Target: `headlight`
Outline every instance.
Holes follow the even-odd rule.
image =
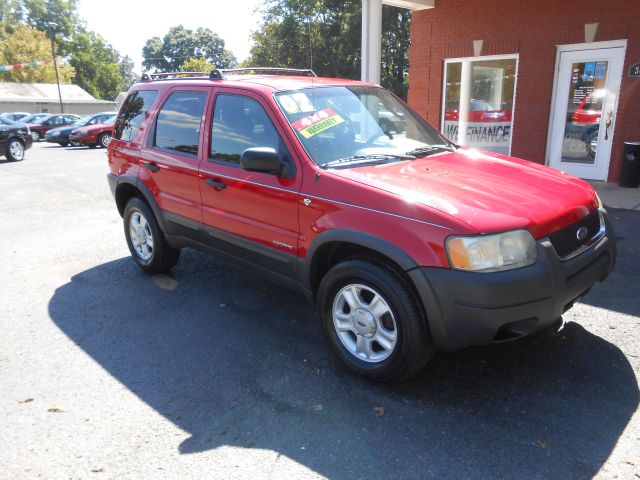
[[[531,234],[525,230],[517,230],[498,234],[475,236],[456,236],[448,238],[446,245],[450,261],[453,268],[461,270],[484,272],[490,272],[501,271],[519,268],[533,264],[537,258],[537,248],[536,243]]]

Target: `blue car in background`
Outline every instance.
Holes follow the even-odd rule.
[[[101,124],[117,113],[115,112],[100,112],[102,113],[92,114],[81,118],[73,124],[57,128],[52,129],[46,132],[45,139],[47,142],[59,144],[61,146],[67,146],[71,143],[69,137],[72,131],[78,128],[86,126]]]

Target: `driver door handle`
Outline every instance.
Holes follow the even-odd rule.
[[[227,187],[225,183],[221,181],[217,181],[209,178],[205,180],[205,183],[209,186],[216,189],[217,190],[221,190]]]
[[[156,172],[160,170],[160,168],[159,166],[152,162],[143,162],[143,166],[147,169],[153,172]]]

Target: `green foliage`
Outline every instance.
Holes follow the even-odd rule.
[[[146,42],[143,48],[143,68],[148,69],[154,68],[161,71],[178,71],[186,60],[194,58],[200,58],[217,67],[224,68],[235,66],[236,60],[232,53],[225,49],[225,42],[221,37],[207,28],[199,28],[195,30],[186,29],[182,24],[171,28],[163,38],[153,37]]]
[[[60,50],[65,56],[68,52],[69,44],[73,41],[74,33],[81,25],[77,9],[78,7],[78,0],[20,0],[21,7],[22,21],[40,31],[47,32],[51,29],[60,45]],[[50,26],[50,22],[56,23],[56,26]]]
[[[361,41],[361,0],[265,0],[262,9],[263,23],[253,35],[254,45],[245,66],[272,66],[298,68],[313,68],[317,75],[358,79],[360,75]],[[382,84],[406,99],[407,83],[410,13],[405,10],[384,5],[383,10],[382,63],[381,68]]]
[[[120,75],[122,79],[122,91],[127,91],[129,87],[138,81],[141,76],[134,71],[135,66],[133,60],[126,54],[120,61],[119,65],[119,69]]]
[[[120,73],[119,54],[99,34],[82,29],[75,33],[70,59],[70,63],[75,69],[76,73],[74,82],[95,97],[101,99],[114,100],[122,88],[122,78]]]
[[[131,60],[120,59],[119,53],[99,35],[86,29],[78,14],[78,0],[0,0],[0,44],[6,58],[19,60],[8,60],[2,63],[17,63],[51,58],[49,38],[54,38],[56,55],[64,57],[63,61],[58,63],[61,81],[72,81],[97,98],[113,100],[122,89],[130,85],[133,67]],[[25,82],[54,82],[53,65],[40,68],[31,68],[21,71],[3,75],[2,79],[15,78]],[[12,43],[7,43],[7,38],[12,35]],[[32,43],[29,37],[33,37]]]
[[[10,65],[35,61],[51,59],[50,41],[45,34],[27,25],[15,24],[10,31],[0,24],[0,65]],[[55,83],[55,73],[53,63],[45,65],[17,70],[0,72],[0,81],[7,82],[42,83]],[[58,60],[59,79],[61,83],[70,83],[74,76],[74,68]]]
[[[181,66],[179,71],[190,72],[209,72],[216,67],[203,58],[197,58],[193,57],[186,60]]]

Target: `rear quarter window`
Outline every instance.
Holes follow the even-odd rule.
[[[131,92],[126,99],[119,114],[115,124],[114,137],[124,141],[131,141],[138,132],[148,110],[158,95],[158,91],[154,90],[142,90]]]

